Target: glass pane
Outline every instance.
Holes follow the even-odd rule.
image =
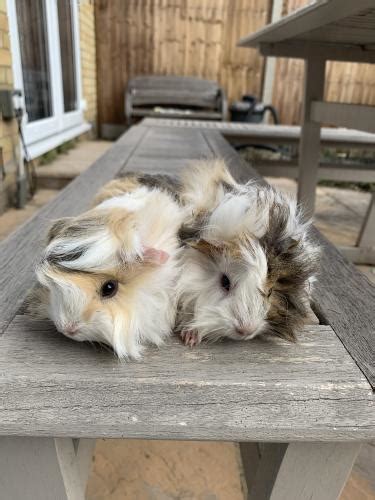
[[[48,60],[48,44],[46,26],[46,16],[43,0],[16,0],[16,8],[21,57],[26,109],[28,116],[28,121],[30,122],[52,116],[51,89],[50,74]]]
[[[71,0],[57,0],[58,8],[59,29],[60,39],[60,45],[63,86],[64,108],[65,112],[71,111],[77,109],[76,78],[75,71],[74,48],[74,44],[72,11]]]

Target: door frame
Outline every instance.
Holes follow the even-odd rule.
[[[70,112],[64,112],[60,43],[57,2],[56,0],[43,0],[45,9],[47,30],[46,35],[48,43],[48,61],[50,76],[50,85],[52,116],[29,123],[25,112],[22,125],[29,156],[34,158],[89,130],[91,126],[84,119],[84,111],[87,103],[82,99],[82,87],[80,49],[78,0],[70,0],[72,12],[72,24],[74,47],[75,80],[78,109]],[[12,66],[14,78],[14,88],[22,91],[21,102],[25,110],[24,90],[16,7],[16,0],[7,0],[10,40],[11,44]]]

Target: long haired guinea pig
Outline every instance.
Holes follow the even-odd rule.
[[[176,309],[175,288],[178,271],[179,243],[177,233],[184,215],[178,204],[166,192],[122,181],[104,189],[103,193],[98,195],[105,200],[92,209],[77,217],[58,220],[52,227],[49,234],[49,242],[36,271],[40,285],[29,309],[37,316],[51,318],[58,330],[70,338],[80,341],[96,341],[110,345],[119,357],[139,357],[143,343],[161,344],[173,329]]]
[[[301,214],[294,200],[268,186],[264,187],[251,183],[241,186],[231,179],[223,163],[217,161],[210,165],[210,161],[200,165],[195,172],[195,181],[199,183],[199,170],[203,178],[214,179],[217,196],[211,195],[212,207],[196,211],[196,218],[182,228],[180,233],[186,247],[181,255],[182,269],[178,286],[179,303],[178,327],[185,344],[194,345],[203,339],[214,341],[224,337],[235,339],[251,339],[262,333],[274,335],[293,341],[297,330],[303,323],[308,312],[307,305],[309,288],[317,269],[319,250],[311,240],[309,233],[311,224],[302,222]],[[192,198],[194,191],[191,181],[188,189]],[[212,167],[214,171],[210,175],[204,170]],[[220,183],[220,169],[224,174]]]

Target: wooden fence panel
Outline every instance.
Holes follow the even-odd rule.
[[[124,90],[129,78],[142,74],[183,75],[196,76],[216,80],[223,86],[230,100],[239,99],[245,92],[260,95],[263,75],[263,59],[256,51],[236,47],[236,42],[243,36],[262,27],[266,23],[269,10],[269,0],[97,0],[96,11],[99,123],[120,124],[124,122],[123,103]]]
[[[230,101],[240,98],[245,93],[261,96],[264,64],[256,50],[236,47],[237,41],[242,37],[264,26],[270,18],[271,0],[96,0],[96,13],[99,123],[104,124],[124,124],[123,100],[125,87],[129,78],[142,74],[185,75],[197,76],[218,81],[223,87]],[[329,100],[369,104],[375,104],[375,68],[369,64],[328,63],[326,95]],[[303,64],[300,60],[278,59],[276,67],[273,96],[273,103],[279,113],[282,124],[299,124],[302,95]],[[283,15],[307,4],[310,0],[284,0]]]

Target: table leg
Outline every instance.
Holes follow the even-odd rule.
[[[362,247],[375,247],[375,194],[373,194],[370,203],[369,207],[367,211],[363,225],[357,242],[357,246]]]
[[[324,93],[325,71],[325,60],[318,58],[305,60],[305,73],[304,96],[302,115],[302,122],[299,157],[298,186],[298,202],[303,205],[306,218],[310,217],[314,214],[316,185],[318,178],[318,171],[320,151],[320,124],[316,123],[311,120],[311,103],[315,100],[323,101]]]
[[[68,438],[0,437],[0,484],[1,498],[29,500],[84,500],[85,487],[91,463],[91,458],[95,440],[75,440]]]
[[[337,500],[344,486],[360,448],[360,443],[319,443],[297,442],[288,444],[265,444],[261,445],[262,456],[251,485],[248,488],[248,500]]]

